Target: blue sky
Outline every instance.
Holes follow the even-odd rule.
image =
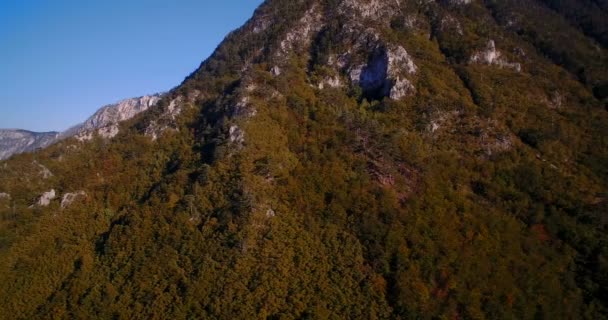
[[[241,26],[253,13],[263,0],[223,0],[219,1],[197,0],[0,0],[0,128],[18,128],[36,131],[60,131],[84,120],[102,106],[123,99],[168,90],[177,85],[207,58],[228,32]]]

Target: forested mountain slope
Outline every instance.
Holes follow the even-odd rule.
[[[606,107],[608,68],[604,26],[608,13],[605,1],[484,0],[400,1],[358,0],[267,0],[245,25],[228,36],[211,57],[152,108],[123,123],[113,139],[66,140],[39,152],[16,156],[0,164],[0,318],[11,319],[462,319],[606,319],[608,315],[608,203],[608,114]]]

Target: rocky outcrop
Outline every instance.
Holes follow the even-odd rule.
[[[59,133],[55,132],[39,133],[22,130],[0,129],[0,160],[6,159],[12,155],[26,152],[30,152],[47,147],[48,146],[55,142],[59,135]]]
[[[240,145],[245,141],[244,132],[236,125],[232,125],[229,129],[229,137],[230,141],[239,145]]]
[[[489,65],[494,65],[505,68],[511,68],[519,72],[521,71],[521,64],[517,63],[510,62],[505,59],[500,51],[496,49],[496,46],[494,40],[489,40],[487,44],[485,49],[477,52],[470,58],[470,63],[475,63]]]
[[[236,101],[233,108],[234,109],[233,114],[234,117],[244,117],[246,118],[255,116],[257,113],[257,111],[254,106],[252,106],[250,97],[246,95],[241,95]]]
[[[271,73],[273,76],[277,76],[281,75],[281,68],[278,66],[273,66],[271,69]]]
[[[322,16],[320,6],[316,4],[314,4],[297,23],[285,36],[280,45],[281,50],[279,56],[279,57],[283,57],[303,43],[312,38],[313,34],[321,30],[322,26]]]
[[[80,198],[82,198],[86,197],[86,193],[83,191],[76,191],[78,192],[68,193],[64,194],[62,198],[61,205],[61,209],[64,209],[68,207],[75,201]]]
[[[175,121],[177,117],[181,112],[183,107],[183,103],[185,102],[183,97],[177,97],[170,102],[166,107],[163,112],[156,120],[152,120],[148,125],[145,131],[145,135],[149,137],[153,140],[156,140],[164,132],[168,130],[175,130],[177,129]],[[196,95],[188,100],[195,100],[197,95]]]
[[[374,53],[366,64],[353,67],[349,73],[350,80],[355,84],[360,85],[366,98],[376,98],[389,97],[395,100],[401,99],[415,92],[414,85],[405,77],[417,74],[417,67],[411,57],[403,47],[399,46],[392,48],[381,48]]]
[[[51,190],[42,194],[34,205],[29,208],[32,208],[36,206],[43,207],[45,207],[51,204],[49,203],[57,197],[56,192],[53,188]]]
[[[2,192],[0,194],[0,200],[2,200],[11,199],[11,198],[10,194]]]
[[[53,188],[51,190],[43,193],[38,199],[30,208],[41,207],[46,207],[50,205],[51,201],[57,198],[58,196],[57,192]],[[84,191],[75,191],[77,192],[68,193],[64,194],[61,199],[61,209],[64,209],[68,207],[72,204],[77,200],[83,198],[87,196]]]
[[[415,93],[415,88],[411,82],[407,79],[403,78],[404,79],[398,78],[394,83],[390,91],[389,97],[393,100],[400,100],[407,96],[411,95],[411,94]]]
[[[469,4],[473,1],[471,0],[446,0],[447,3],[451,5],[462,5]]]
[[[400,1],[354,0],[344,0],[339,3],[337,13],[344,21],[339,30],[331,31],[330,19],[337,19],[327,15],[314,4],[286,35],[280,44],[279,57],[285,57],[288,53],[312,46],[312,50],[328,50],[321,54],[322,58],[314,62],[321,70],[312,81],[314,86],[320,89],[333,88],[343,88],[351,85],[361,87],[364,97],[368,99],[380,99],[385,97],[395,100],[400,100],[416,92],[413,77],[419,70],[413,59],[404,47],[386,39],[376,25],[363,24],[365,19],[373,19],[388,24],[391,17],[400,12],[402,6]],[[331,33],[332,48],[320,47],[314,39]],[[282,72],[284,61],[278,60],[279,65],[275,65],[269,69],[273,76],[279,76]],[[408,21],[408,25],[414,26],[415,16],[400,17]]]
[[[339,88],[343,87],[343,85],[342,81],[339,76],[336,76],[332,77],[325,77],[318,85],[318,89],[323,89],[327,87],[332,88]]]
[[[266,217],[271,218],[276,216],[276,211],[271,208],[269,208],[266,212]]]
[[[112,138],[119,133],[118,123],[132,118],[138,114],[145,111],[154,106],[159,102],[162,97],[161,93],[153,95],[123,100],[115,104],[108,105],[101,108],[91,117],[83,123],[72,128],[61,134],[61,137],[66,138],[74,136],[81,141],[86,141],[92,139],[95,133],[104,138]]]
[[[343,0],[339,7],[338,12],[344,15],[348,15],[354,17],[358,17],[366,19],[372,19],[387,22],[391,21],[386,19],[391,17],[395,14],[399,12],[400,6],[400,1],[365,0]]]

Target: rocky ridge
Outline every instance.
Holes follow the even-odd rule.
[[[48,146],[57,141],[61,133],[55,132],[39,133],[16,129],[17,130],[5,129],[0,129],[0,161],[7,158],[14,154],[34,151]]]
[[[135,98],[126,99],[116,103],[105,106],[100,109],[92,116],[84,122],[73,127],[61,133],[57,132],[38,133],[22,130],[0,129],[0,160],[6,159],[13,155],[45,148],[61,140],[73,137],[82,142],[90,140],[96,135],[107,139],[112,138],[119,133],[119,124],[155,106],[162,99],[163,93]]]
[[[104,138],[112,138],[119,133],[118,123],[132,118],[138,114],[145,111],[154,106],[161,100],[163,94],[154,94],[156,95],[145,96],[137,98],[126,99],[114,104],[107,105],[98,110],[96,113],[84,122],[69,129],[61,134],[61,138],[75,137],[80,141],[86,141],[92,139],[95,133]]]

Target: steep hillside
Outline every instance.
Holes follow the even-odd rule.
[[[572,16],[565,2],[508,0],[379,1],[375,0],[267,0],[245,25],[228,36],[209,59],[152,108],[120,124],[113,139],[96,136],[86,143],[72,137],[41,151],[17,156],[0,164],[0,311],[0,318],[207,319],[608,319],[608,116],[602,91],[608,81],[608,57],[601,31],[608,15],[603,1],[585,1],[595,8]]]

